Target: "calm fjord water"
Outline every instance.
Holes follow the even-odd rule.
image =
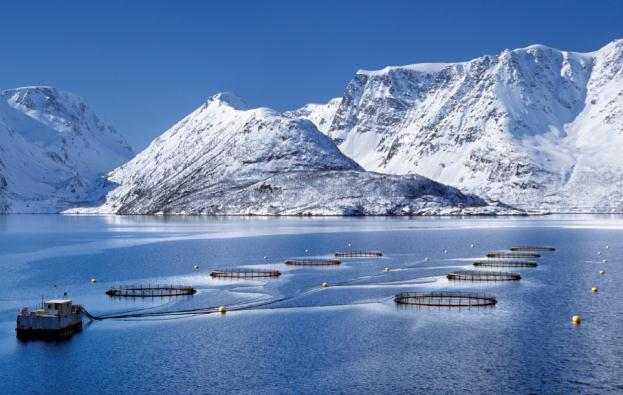
[[[39,216],[0,216],[0,393],[313,393],[342,392],[514,393],[610,393],[623,392],[623,217],[573,216],[529,218],[298,218],[85,217]],[[85,322],[84,331],[63,342],[20,342],[14,337],[15,317],[19,307],[35,305],[42,297],[58,297],[64,292],[95,315],[137,310],[168,311],[285,298],[281,302],[250,310],[197,316]],[[556,245],[558,252],[543,254],[538,268],[520,270],[524,278],[520,282],[487,284],[446,281],[445,274],[450,270],[468,267],[475,257],[516,244]],[[398,308],[391,298],[398,292],[444,289],[487,292],[499,298],[494,308],[452,310],[428,308],[410,309]],[[136,300],[112,299],[103,294],[109,286],[122,283],[177,283],[193,285],[200,291],[190,298]],[[380,259],[346,259],[340,267],[294,268],[283,265],[285,257],[327,257],[350,244],[353,249],[381,249],[386,255]],[[256,281],[211,280],[210,269],[244,267],[281,269],[283,275],[276,280]],[[571,326],[571,315],[581,314],[582,325]],[[320,288],[324,281],[336,286]]]

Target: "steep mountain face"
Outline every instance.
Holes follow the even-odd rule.
[[[123,138],[110,126],[106,124],[77,96],[48,87],[28,87],[2,91],[0,95],[0,213],[56,212],[91,200],[94,192],[99,186],[101,176],[130,159],[134,155]]]
[[[284,115],[293,118],[304,118],[312,121],[321,132],[327,133],[332,123],[336,113],[341,103],[342,98],[335,98],[324,104],[318,104],[314,103],[308,104],[299,109],[285,112]]]
[[[506,50],[496,56],[484,56],[467,62],[442,64],[422,64],[400,67],[388,67],[379,71],[359,71],[349,83],[326,133],[337,143],[342,152],[369,170],[397,174],[418,173],[469,192],[491,197],[522,208],[566,212],[623,212],[623,201],[621,197],[623,158],[618,154],[623,138],[623,40],[618,40],[593,53],[566,52],[538,45],[516,50]],[[312,120],[318,117],[313,108],[303,108],[300,115]],[[317,106],[319,114],[326,114],[326,107]]]
[[[320,132],[311,121],[281,114],[266,108],[248,109],[241,99],[232,94],[224,93],[213,96],[206,103],[168,130],[131,161],[109,174],[109,182],[115,186],[107,195],[105,205],[91,209],[78,209],[71,212],[107,212],[123,214],[210,214],[223,215],[266,214],[270,215],[291,214],[307,215],[390,214],[483,213],[512,212],[503,206],[491,206],[478,197],[463,194],[459,191],[420,176],[391,176],[367,173],[355,162],[342,154],[332,141]]]

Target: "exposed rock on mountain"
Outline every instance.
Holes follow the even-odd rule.
[[[623,212],[622,188],[623,158],[619,153],[623,142],[623,40],[616,40],[597,51],[590,53],[567,52],[537,45],[459,63],[425,64],[386,68],[378,71],[359,71],[348,85],[329,127],[322,127],[344,153],[368,170],[398,174],[417,173],[468,192],[491,197],[522,208],[563,212]],[[303,107],[298,113],[313,121],[326,116],[328,106]]]
[[[492,206],[485,201],[420,176],[390,176],[365,172],[357,163],[342,154],[337,147],[308,120],[286,116],[266,108],[248,109],[241,99],[229,92],[212,96],[206,103],[172,127],[132,160],[109,174],[109,181],[117,187],[108,192],[104,206],[74,212],[109,212],[121,214],[204,214],[227,215],[261,214],[276,215],[292,214],[303,215],[426,214],[490,214],[499,212],[518,213],[502,205]]]

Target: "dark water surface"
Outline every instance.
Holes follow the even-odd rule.
[[[241,218],[83,217],[41,216],[0,216],[0,393],[382,393],[622,393],[623,385],[623,217],[573,216],[530,218],[312,218]],[[15,317],[19,307],[35,305],[43,297],[59,297],[64,292],[95,315],[139,310],[145,312],[170,311],[284,299],[277,303],[221,315],[165,316],[86,322],[82,332],[63,342],[19,342],[15,336]],[[522,281],[491,283],[449,282],[444,278],[449,270],[468,268],[473,259],[516,244],[555,245],[559,251],[545,254],[535,269],[521,269]],[[497,296],[496,307],[454,310],[433,308],[398,308],[391,298],[398,292],[434,290],[479,291]],[[103,294],[111,285],[123,283],[176,283],[193,285],[199,292],[191,297],[140,300],[112,299]],[[355,249],[380,249],[386,254],[383,258],[345,259],[341,267],[297,268],[282,265],[286,257],[329,257],[349,244]],[[212,280],[208,274],[213,269],[238,267],[281,269],[282,277],[263,281]],[[581,326],[570,325],[572,314],[582,315]],[[328,288],[319,287],[325,281],[332,285]]]

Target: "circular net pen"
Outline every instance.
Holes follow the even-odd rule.
[[[285,262],[286,265],[297,266],[331,266],[340,265],[342,261],[335,259],[287,259]]]
[[[535,261],[511,260],[483,260],[481,261],[476,261],[473,265],[477,267],[492,267],[521,268],[531,268],[539,266]]]
[[[534,252],[552,252],[556,251],[556,248],[551,246],[514,246],[509,249],[512,251]]]
[[[485,271],[487,270],[480,271],[476,270],[467,270],[465,271],[456,271],[448,273],[447,276],[448,280],[459,281],[517,281],[521,279],[521,275],[519,273],[507,272]]]
[[[337,257],[345,257],[349,258],[360,257],[380,257],[384,255],[381,251],[373,250],[371,251],[344,251],[336,252],[335,255]]]
[[[538,258],[541,256],[539,253],[533,252],[522,252],[516,251],[514,252],[491,252],[486,255],[489,258]]]
[[[493,306],[498,302],[495,297],[490,295],[464,292],[437,291],[435,292],[406,292],[395,295],[394,300],[397,304],[402,305],[426,306],[433,307],[476,307]]]
[[[236,269],[234,270],[215,270],[210,273],[210,276],[214,278],[229,279],[245,279],[268,278],[273,278],[281,276],[281,272],[276,270],[266,270],[268,271],[258,270]]]
[[[194,288],[189,286],[169,285],[162,285],[159,284],[155,285],[130,285],[114,286],[107,290],[106,294],[112,297],[164,297],[177,296],[192,295],[197,292]]]

